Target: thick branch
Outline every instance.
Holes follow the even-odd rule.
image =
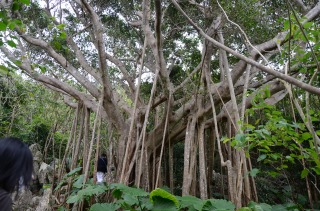
[[[32,45],[38,46],[45,50],[46,50],[47,53],[65,69],[81,84],[95,97],[98,98],[99,96],[99,90],[88,80],[80,74],[78,70],[69,63],[66,58],[59,54],[46,42],[40,39],[37,39],[25,34],[21,34],[20,36],[27,42]]]

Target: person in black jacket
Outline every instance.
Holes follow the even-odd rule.
[[[23,186],[28,187],[32,178],[33,166],[33,157],[31,152],[27,145],[17,138],[13,138],[8,138],[0,139],[0,211],[12,211],[12,206],[11,193],[18,190]]]
[[[97,164],[97,183],[101,183],[104,182],[104,178],[107,171],[107,161],[106,154],[102,154],[99,158]]]

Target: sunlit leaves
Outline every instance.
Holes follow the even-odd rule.
[[[308,75],[312,75],[314,70],[313,68],[310,69],[306,68],[306,64],[316,64],[316,60],[319,60],[315,54],[320,50],[317,47],[320,34],[318,28],[314,22],[307,22],[303,23],[304,18],[296,19],[296,16],[290,14],[290,19],[288,18],[284,23],[284,30],[287,30],[287,32],[292,32],[287,34],[286,38],[288,41],[284,46],[286,50],[282,52],[282,56],[281,60],[282,62],[290,60],[290,65],[292,66],[298,64],[301,66],[299,71]]]
[[[0,31],[5,31],[7,27],[7,26],[4,22],[0,22]]]
[[[4,65],[0,65],[0,73],[4,75],[8,74],[9,73],[9,69],[5,66]]]
[[[307,169],[303,169],[303,171],[301,173],[301,178],[306,178],[304,177],[308,176],[309,172]]]
[[[66,39],[67,35],[66,32],[60,32],[59,34],[59,38],[62,39]]]
[[[26,5],[30,5],[30,0],[20,0],[18,1]]]
[[[16,43],[14,41],[10,40],[8,40],[7,43],[8,45],[15,48],[16,47]]]
[[[153,210],[159,210],[157,211],[166,210],[175,210],[179,207],[179,203],[175,196],[169,193],[162,189],[157,188],[150,193],[150,199],[154,206]]]

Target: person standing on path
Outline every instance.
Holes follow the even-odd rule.
[[[18,191],[21,186],[28,187],[32,178],[33,166],[33,157],[31,152],[27,145],[17,138],[10,137],[0,139],[0,211],[12,211],[12,205],[11,192]]]
[[[99,158],[98,160],[97,167],[97,183],[102,183],[104,182],[104,178],[107,171],[107,161],[106,154],[102,154]]]

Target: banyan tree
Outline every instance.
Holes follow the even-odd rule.
[[[82,165],[86,180],[92,172],[89,160],[95,160],[105,145],[108,150],[110,162],[116,169],[116,182],[142,187],[149,191],[163,185],[174,188],[174,146],[181,143],[184,148],[183,161],[182,195],[195,195],[204,199],[212,197],[211,183],[214,171],[224,173],[226,180],[226,196],[239,207],[252,200],[258,200],[254,177],[249,174],[252,170],[251,158],[245,147],[234,147],[227,139],[241,139],[246,132],[244,127],[248,119],[245,111],[251,107],[258,95],[266,104],[275,105],[288,95],[294,99],[298,90],[301,94],[297,98],[319,99],[320,89],[316,82],[319,78],[318,54],[312,51],[319,40],[319,33],[308,39],[303,39],[305,30],[315,31],[319,25],[320,4],[315,1],[275,1],[256,0],[234,1],[182,0],[112,0],[106,1],[90,0],[41,0],[35,1],[1,0],[1,49],[3,60],[9,69],[20,71],[26,76],[61,94],[65,103],[74,108],[75,115],[65,154],[61,159],[71,158],[71,170]],[[315,133],[306,111],[300,109],[298,114],[311,134]],[[314,134],[315,147],[320,145],[319,138]],[[102,130],[107,131],[106,135],[101,135]],[[306,53],[309,58],[301,59]]]

